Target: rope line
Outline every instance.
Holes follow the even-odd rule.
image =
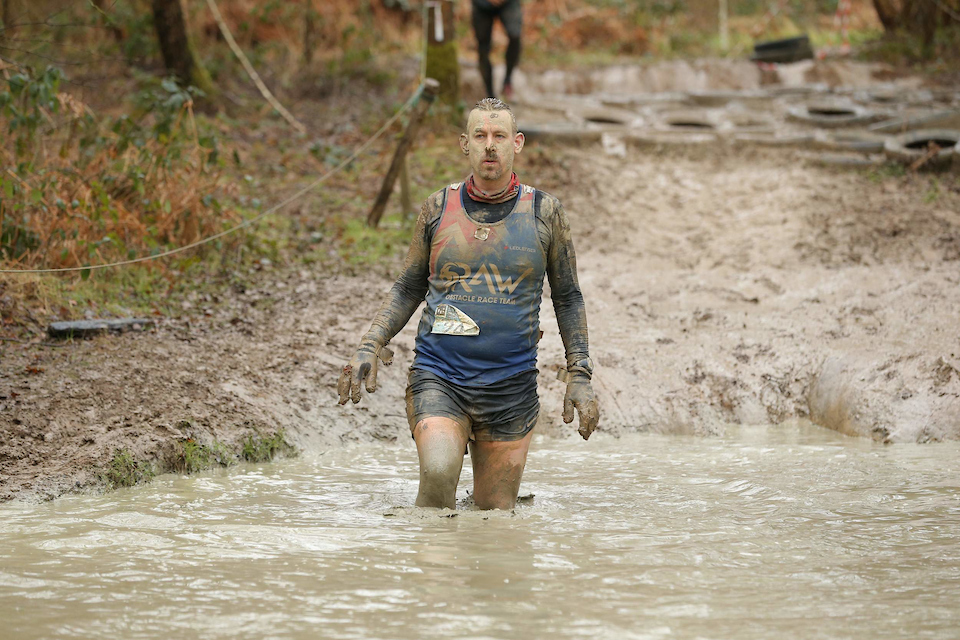
[[[238,45],[223,19],[215,0],[207,0],[207,4],[214,16],[220,30],[231,49],[240,61],[249,76],[263,96],[270,104],[278,112],[301,134],[306,134],[306,127],[293,116],[272,94],[262,81],[259,75]]]
[[[0,273],[60,273],[102,269],[129,265],[168,257],[208,243],[249,226],[293,202],[324,182],[330,177],[352,162],[361,154],[419,100],[423,87],[422,83],[418,88],[397,112],[383,124],[376,133],[354,151],[351,155],[325,174],[318,178],[289,197],[254,217],[226,230],[184,246],[168,250],[154,255],[110,263],[77,267],[21,270],[17,269],[0,269]]]

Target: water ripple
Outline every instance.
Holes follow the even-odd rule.
[[[153,638],[163,635],[204,638],[564,638],[657,639],[666,637],[760,639],[774,637],[955,638],[960,620],[960,478],[955,470],[958,445],[884,447],[801,424],[767,429],[741,427],[723,440],[640,436],[621,439],[536,440],[521,489],[536,499],[512,512],[435,512],[411,507],[417,488],[416,454],[411,446],[355,446],[271,465],[258,465],[192,477],[164,476],[147,486],[100,496],[73,496],[44,505],[0,505],[0,613],[6,638]],[[467,467],[458,496],[464,498],[472,477]]]

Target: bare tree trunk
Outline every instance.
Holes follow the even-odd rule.
[[[165,66],[182,84],[195,86],[210,95],[215,91],[208,73],[201,63],[189,38],[182,0],[151,0],[155,26]]]
[[[305,0],[304,28],[303,41],[303,61],[305,65],[309,65],[312,61],[314,52],[315,42],[314,43],[316,24],[316,12],[313,6],[313,0]]]
[[[0,0],[0,21],[2,21],[3,26],[3,30],[0,30],[0,40],[2,40],[6,37],[12,37],[14,30],[14,23],[13,0]]]
[[[887,33],[895,31],[899,25],[897,8],[891,0],[873,0],[873,4],[877,13],[879,19],[884,28]]]
[[[922,44],[921,57],[930,60],[935,54],[935,38],[937,29],[942,21],[946,22],[950,19],[949,0],[872,0],[878,16],[887,34],[901,33],[900,37],[919,38]]]
[[[934,46],[934,42],[940,11],[938,6],[931,0],[927,0],[922,7],[920,19],[920,29],[923,43],[922,54],[924,59],[929,60],[933,58],[935,53]]]
[[[116,42],[121,43],[124,39],[123,31],[117,26],[108,12],[110,7],[106,6],[105,0],[92,0],[93,5],[100,14],[102,23],[111,33]]]
[[[920,36],[922,43],[921,57],[925,59],[933,58],[934,51],[934,39],[939,9],[933,0],[904,0],[899,22],[899,26],[914,36]]]

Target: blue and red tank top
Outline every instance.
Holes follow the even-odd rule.
[[[535,189],[523,184],[513,210],[499,222],[485,224],[473,220],[464,208],[465,188],[459,183],[445,188],[443,210],[432,237],[426,303],[418,328],[413,368],[425,369],[461,386],[481,387],[536,368],[539,314],[546,263],[546,256],[540,241],[534,207]]]

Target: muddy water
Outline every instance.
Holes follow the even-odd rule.
[[[885,447],[801,424],[767,429],[739,429],[718,440],[649,435],[589,442],[536,439],[522,491],[536,496],[512,515],[462,510],[442,513],[413,510],[417,470],[412,445],[370,445],[304,456],[296,460],[193,477],[162,476],[149,486],[98,496],[75,496],[40,505],[0,505],[0,638],[159,638],[527,638],[956,638],[960,630],[960,496],[959,444]]]

